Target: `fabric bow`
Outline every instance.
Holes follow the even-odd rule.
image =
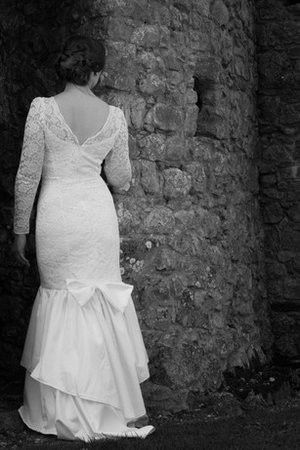
[[[85,305],[95,293],[96,289],[99,289],[106,300],[117,310],[123,313],[128,304],[128,301],[133,289],[133,286],[122,282],[108,282],[98,283],[92,282],[91,284],[85,283],[76,279],[67,279],[66,282],[67,288],[70,293],[78,303],[82,307],[86,306]]]

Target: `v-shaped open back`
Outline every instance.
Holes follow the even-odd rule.
[[[108,107],[108,113],[105,121],[103,125],[96,132],[82,140],[82,142],[80,142],[80,140],[76,134],[74,132],[70,126],[62,113],[58,104],[54,96],[52,98],[54,106],[57,112],[65,126],[74,139],[76,141],[77,145],[82,146],[86,144],[89,141],[95,138],[103,131],[107,124],[108,124],[111,112],[111,108],[109,104]]]

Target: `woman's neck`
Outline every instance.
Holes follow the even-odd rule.
[[[70,82],[69,81],[66,85],[65,90],[63,91],[68,92],[76,90],[74,91],[79,91],[83,94],[85,95],[89,95],[95,97],[95,95],[92,91],[89,85],[80,86]]]

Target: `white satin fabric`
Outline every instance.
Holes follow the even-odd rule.
[[[19,410],[21,416],[26,425],[37,431],[48,434],[54,434],[63,439],[81,439],[87,441],[112,436],[146,437],[153,429],[152,425],[140,428],[127,427],[127,423],[140,417],[146,413],[139,384],[149,377],[147,366],[148,361],[131,297],[132,286],[124,283],[107,283],[97,287],[72,280],[66,290],[47,289],[40,287],[33,307],[21,364],[27,368],[24,395],[24,404]]]
[[[109,154],[108,171],[111,183],[129,182],[130,169],[126,139],[119,136],[120,122],[124,124],[124,118],[118,108],[110,107],[110,115],[103,129],[83,145],[78,144],[59,113],[53,99],[39,98],[35,103],[35,122],[28,122],[27,129],[34,129],[35,145],[30,146],[29,135],[21,173],[23,179],[30,180],[26,174],[30,167],[30,147],[36,152],[44,151],[42,171],[42,186],[38,201],[36,225],[36,250],[41,282],[33,307],[21,362],[26,369],[24,403],[18,411],[27,426],[38,432],[57,435],[60,439],[80,439],[86,441],[112,436],[145,437],[155,429],[151,425],[140,428],[128,427],[127,423],[134,421],[146,413],[141,391],[140,384],[149,377],[148,358],[131,295],[133,287],[121,281],[119,262],[119,235],[117,217],[112,197],[105,183],[99,174],[103,160]],[[16,216],[16,229],[22,232],[27,223],[21,212],[29,210],[20,206]],[[22,205],[26,201],[22,197],[23,190],[18,193],[17,205]],[[17,186],[23,186],[21,178]]]

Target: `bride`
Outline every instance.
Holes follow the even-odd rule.
[[[149,423],[139,383],[149,378],[148,359],[131,294],[133,287],[121,281],[119,261],[119,234],[117,217],[111,193],[100,174],[103,167],[108,184],[118,188],[126,188],[131,178],[131,168],[128,152],[128,132],[126,120],[121,109],[107,104],[93,94],[92,89],[97,83],[105,61],[105,50],[100,42],[83,36],[72,36],[66,43],[58,62],[58,75],[66,81],[65,91],[51,97],[37,97],[32,101],[26,122],[22,152],[15,183],[14,243],[13,250],[20,263],[29,265],[25,252],[31,212],[40,179],[42,183],[38,200],[36,222],[36,253],[41,282],[33,306],[21,362],[26,369],[23,404],[19,409],[20,416],[28,427],[41,433],[57,435],[60,439],[76,439],[87,441],[114,436],[136,436],[144,438],[155,429]]]

